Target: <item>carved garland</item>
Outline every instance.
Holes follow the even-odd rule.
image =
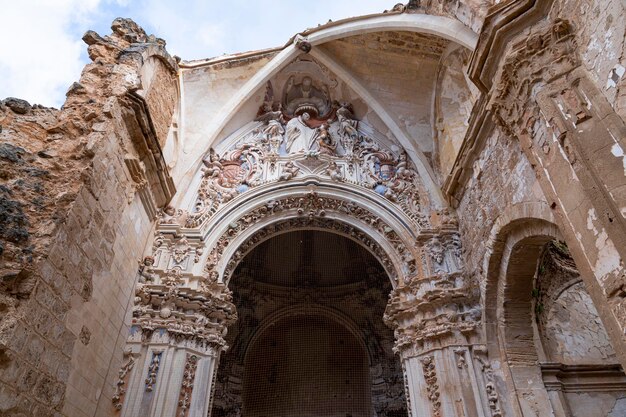
[[[145,380],[145,392],[152,392],[156,383],[162,355],[163,351],[154,351],[152,354],[152,358],[148,370],[148,374]]]
[[[499,397],[496,389],[494,373],[488,358],[486,348],[476,348],[474,352],[474,357],[480,365],[482,374],[483,374],[488,403],[491,415],[491,417],[502,417],[503,415],[499,405]]]
[[[258,243],[274,234],[291,229],[305,227],[312,227],[330,230],[350,237],[366,246],[379,260],[394,280],[398,279],[393,263],[386,252],[373,240],[365,233],[345,223],[325,218],[328,211],[343,212],[379,231],[400,255],[411,276],[417,274],[417,266],[413,255],[396,232],[386,223],[372,213],[352,202],[348,202],[334,198],[320,197],[315,191],[301,197],[289,197],[282,200],[271,201],[243,216],[237,221],[232,223],[226,233],[222,235],[210,253],[208,257],[205,269],[212,279],[217,279],[216,266],[222,258],[226,247],[242,232],[262,219],[274,215],[294,210],[300,217],[267,226],[259,231],[242,245],[237,250],[226,266],[223,281],[227,283],[235,268],[247,252]]]
[[[116,388],[114,394],[112,398],[112,402],[117,412],[122,409],[124,399],[126,392],[125,386],[128,381],[129,375],[134,367],[135,363],[135,358],[131,352],[127,351],[124,354],[125,357],[129,357],[127,361],[121,368],[118,372],[118,380],[116,384]]]
[[[423,373],[427,385],[426,388],[432,407],[433,411],[432,417],[441,417],[441,407],[439,387],[437,381],[438,381],[437,377],[435,364],[433,356],[426,356],[420,360],[422,364]]]
[[[186,360],[184,373],[180,391],[177,412],[177,417],[187,417],[189,414],[189,408],[191,404],[191,398],[193,390],[198,358],[197,356],[188,354]]]

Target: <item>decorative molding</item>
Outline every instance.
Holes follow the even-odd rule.
[[[469,77],[484,94],[490,91],[499,65],[512,38],[545,17],[553,4],[553,0],[519,0],[504,2],[499,5],[494,6],[483,22],[481,33],[468,69]]]
[[[232,301],[232,294],[225,285],[207,280],[202,281],[197,289],[182,286],[185,280],[178,269],[170,270],[165,276],[159,278],[159,282],[147,284],[138,284],[136,290],[135,304],[131,323],[134,329],[130,341],[147,342],[156,339],[163,341],[166,336],[170,342],[183,346],[213,350],[228,349],[224,338],[227,326],[236,321],[237,313]]]
[[[527,113],[535,114],[540,112],[536,102],[532,100],[533,86],[542,81],[549,82],[570,72],[581,64],[577,56],[575,39],[571,25],[568,21],[558,19],[550,24],[539,27],[526,38],[513,45],[511,53],[505,61],[503,65],[498,83],[488,105],[494,115],[496,122],[502,130],[512,137],[517,135],[517,130],[526,128],[529,119],[534,118]]]
[[[156,383],[163,351],[153,351],[152,354],[151,360],[149,365],[148,370],[147,376],[145,380],[145,392],[152,392]]]
[[[127,108],[133,110],[132,114],[125,115],[124,120],[127,126],[128,131],[136,133],[131,136],[135,148],[144,166],[142,170],[146,173],[147,185],[150,189],[152,197],[157,207],[163,207],[169,202],[175,193],[175,186],[164,158],[152,120],[145,99],[136,93],[131,92],[122,98]],[[145,209],[149,213],[153,210],[149,206]],[[150,202],[142,199],[145,205]]]
[[[272,224],[260,230],[243,244],[228,262],[223,274],[223,281],[227,282],[240,260],[244,257],[246,253],[259,243],[275,234],[290,230],[306,228],[317,228],[330,231],[347,236],[363,245],[373,253],[391,276],[392,280],[397,281],[398,273],[390,257],[377,242],[364,232],[349,224],[332,219],[325,218],[327,211],[344,210],[370,226],[376,228],[398,252],[400,257],[405,263],[408,276],[417,274],[417,264],[410,250],[404,244],[402,240],[392,228],[375,216],[356,204],[335,199],[322,198],[312,192],[303,197],[292,197],[279,201],[273,201],[245,216],[224,234],[209,254],[205,270],[209,274],[213,273],[225,249],[234,238],[251,224],[266,216],[295,210],[299,217]]]
[[[195,376],[197,368],[198,356],[191,354],[187,354],[184,373],[179,396],[178,406],[176,412],[177,417],[188,417],[194,385]]]
[[[122,409],[124,400],[126,393],[126,389],[125,387],[128,382],[130,372],[131,372],[135,365],[136,361],[135,355],[129,350],[124,351],[124,357],[128,359],[122,366],[118,373],[118,379],[116,383],[115,391],[112,397],[112,402],[117,412]]]
[[[556,391],[568,393],[611,392],[622,392],[626,391],[626,376],[621,365],[617,364],[577,365],[568,365],[560,363],[541,363],[540,365],[545,387],[549,391]]]
[[[482,375],[489,409],[491,417],[503,417],[503,414],[500,408],[499,402],[499,398],[496,387],[494,373],[488,358],[486,347],[482,346],[480,347],[476,347],[473,352],[474,359],[479,363]]]
[[[439,387],[435,363],[434,356],[426,356],[420,359],[422,366],[423,373],[426,384],[426,392],[432,408],[432,417],[442,417]]]

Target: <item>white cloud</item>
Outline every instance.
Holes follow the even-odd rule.
[[[94,29],[105,35],[112,20],[116,17],[130,17],[148,31],[166,40],[170,52],[188,60],[206,58],[228,53],[240,52],[283,45],[294,34],[329,20],[378,12],[393,7],[394,0],[361,0],[357,2],[342,0],[319,0],[313,3],[295,3],[290,0],[231,0],[227,1],[203,0],[170,1],[166,0],[4,0],[2,6],[3,34],[0,38],[0,99],[9,96],[24,98],[33,103],[59,107],[65,99],[65,92],[72,82],[78,80],[82,69],[86,62],[86,47],[80,38],[86,29]]]
[[[58,106],[62,103],[65,91],[73,79],[77,79],[83,66],[79,58],[85,46],[79,37],[69,33],[70,23],[84,21],[91,12],[97,8],[98,0],[78,0],[38,1],[23,0],[8,2],[2,6],[3,24],[3,35],[0,40],[0,97],[11,96],[23,97],[34,103]]]

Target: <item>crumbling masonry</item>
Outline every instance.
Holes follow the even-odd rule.
[[[108,37],[90,31],[83,36],[91,61],[69,91],[61,111],[9,97],[0,104],[0,416],[247,417],[288,416],[415,417],[616,417],[626,415],[626,79],[626,9],[620,0],[423,1],[400,4],[382,13],[332,22],[298,33],[282,47],[197,61],[182,61],[167,54],[165,43],[127,19],[115,19]]]

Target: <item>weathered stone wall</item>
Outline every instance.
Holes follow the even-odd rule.
[[[536,177],[530,164],[521,149],[518,141],[495,129],[488,139],[486,145],[474,165],[474,172],[463,193],[457,211],[465,260],[469,271],[481,270],[487,249],[486,244],[489,240],[490,234],[496,220],[506,209],[517,203],[535,201],[543,201],[543,196],[536,183]]]
[[[163,42],[148,36],[130,20],[118,19],[113,24],[114,35],[103,38],[90,31],[84,36],[93,62],[86,67],[79,82],[71,86],[63,110],[32,108],[26,103],[8,98],[0,109],[1,139],[0,156],[2,160],[0,232],[3,240],[1,278],[2,315],[0,319],[0,415],[46,416],[51,415],[83,416],[110,415],[113,410],[111,400],[127,332],[124,317],[131,301],[137,266],[151,231],[154,210],[170,198],[173,190],[163,161],[159,159],[157,135],[166,131],[166,120],[174,112],[169,103],[176,102],[175,65],[163,50]],[[151,105],[132,93],[141,88],[140,67],[149,54],[157,56],[170,67],[169,77],[162,73],[152,81],[152,88],[158,91],[160,82],[166,82],[165,92],[170,95],[153,107],[155,125],[145,109]]]
[[[407,3],[406,7],[409,12],[424,12],[428,14],[448,16],[457,19],[469,27],[476,32],[480,32],[482,23],[489,10],[496,2],[495,0],[412,0]]]
[[[550,17],[553,21],[557,17],[570,20],[575,26],[577,41],[583,65],[590,75],[596,85],[622,118],[626,120],[626,20],[624,16],[626,12],[626,4],[620,0],[562,0],[556,1],[551,11]]]
[[[69,373],[69,359],[78,334],[72,334],[63,323],[73,297],[80,301],[91,296],[91,286],[87,271],[76,268],[70,278],[64,276],[55,283],[56,291],[50,289],[47,256],[66,220],[83,182],[82,175],[91,162],[85,141],[68,139],[69,135],[86,130],[87,123],[80,113],[63,114],[53,109],[33,109],[27,103],[8,98],[0,110],[0,123],[2,127],[0,151],[1,164],[0,229],[2,237],[1,266],[0,348],[2,360],[0,366],[0,412],[9,415],[45,415],[52,410],[60,410]]]
[[[469,118],[476,98],[469,86],[464,74],[466,70],[469,57],[469,52],[461,47],[442,58],[437,81],[435,125],[436,131],[435,137],[437,157],[433,158],[433,164],[438,166],[441,183],[449,175],[464,139],[468,126]]]
[[[580,278],[578,271],[565,246],[559,243],[554,242],[549,244],[539,263],[535,288],[535,313],[544,353],[548,361],[574,365],[579,364],[611,364],[617,362],[613,348],[595,307]]]

